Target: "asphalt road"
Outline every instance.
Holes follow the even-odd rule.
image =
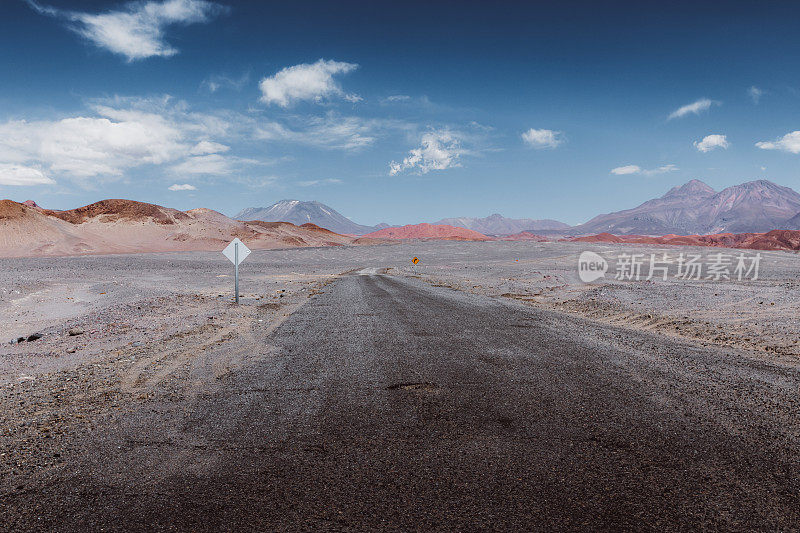
[[[5,524],[9,529],[110,530],[470,530],[483,529],[788,530],[800,528],[800,412],[798,400],[799,371],[728,350],[699,347],[493,299],[474,296],[412,280],[372,274],[346,276],[326,288],[264,339],[265,350],[223,379],[211,380],[173,403],[151,406],[97,428],[79,460],[5,499]]]

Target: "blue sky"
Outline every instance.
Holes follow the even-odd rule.
[[[71,0],[5,0],[0,25],[0,196],[22,201],[31,197],[46,207],[66,209],[106,198],[127,198],[180,208],[209,207],[231,215],[248,206],[264,206],[285,198],[323,201],[360,223],[413,223],[453,216],[484,216],[496,212],[513,217],[552,218],[578,224],[597,214],[633,206],[695,177],[718,189],[753,179],[767,179],[798,189],[800,72],[796,65],[800,44],[795,34],[800,5],[789,2],[664,3],[532,2],[257,2],[174,0],[131,3]]]

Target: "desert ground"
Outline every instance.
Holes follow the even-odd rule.
[[[5,502],[0,525],[9,530],[100,528],[187,530],[236,528],[329,529],[589,528],[680,529],[688,528],[789,529],[800,527],[800,401],[800,296],[800,259],[791,252],[762,252],[758,280],[615,280],[612,273],[589,285],[578,279],[578,255],[588,249],[613,262],[626,254],[720,253],[721,249],[554,242],[406,242],[395,244],[254,251],[241,268],[241,304],[233,305],[233,266],[218,252],[0,259],[0,497]]]

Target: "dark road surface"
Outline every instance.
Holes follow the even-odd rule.
[[[6,499],[8,529],[113,530],[472,530],[479,529],[788,530],[800,528],[800,413],[798,401],[800,373],[729,350],[695,346],[442,288],[384,275],[350,275],[327,287],[264,340],[274,348],[227,376],[174,403],[150,407],[96,432],[79,461],[38,480],[36,486]]]

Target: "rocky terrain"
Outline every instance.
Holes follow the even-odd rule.
[[[236,236],[253,249],[268,249],[302,246],[335,246],[364,243],[349,236],[340,235],[311,224],[297,226],[288,222],[240,221],[231,219],[215,211],[203,208],[183,211],[135,201],[111,199],[102,201],[72,210],[58,211],[43,209],[34,203],[26,204],[5,200],[0,201],[0,257],[27,256],[43,256],[174,251],[220,250]]]
[[[523,231],[518,233],[509,235],[503,235],[495,238],[499,240],[512,241],[516,240],[523,241],[527,241],[546,242],[554,239],[546,236],[536,234],[532,232],[527,231]]]
[[[731,358],[746,357],[767,368],[797,368],[800,355],[800,331],[795,317],[800,313],[800,263],[794,253],[764,251],[758,280],[680,280],[671,275],[668,280],[615,280],[612,269],[604,280],[586,285],[577,278],[578,254],[590,249],[613,264],[631,248],[614,243],[556,242],[476,242],[408,241],[391,246],[333,247],[256,250],[241,267],[241,306],[232,305],[232,275],[230,263],[217,251],[57,258],[0,258],[0,372],[0,498],[20,503],[50,480],[74,472],[87,453],[82,443],[103,437],[108,428],[117,428],[130,414],[148,412],[157,422],[168,405],[179,415],[182,407],[196,402],[208,385],[222,384],[242,370],[267,361],[271,369],[287,363],[264,338],[343,273],[371,270],[445,289],[480,295],[557,312],[548,328],[564,322],[568,314],[613,327],[613,331],[647,332],[692,345],[724,347]],[[169,426],[157,427],[164,439],[137,439],[135,432],[122,440],[123,454],[136,447],[175,452],[174,468],[183,473],[197,466],[181,459],[194,452],[216,457],[217,450],[204,441],[180,440]],[[637,254],[708,253],[708,248],[640,245]],[[31,524],[47,509],[25,505],[4,516],[24,517]],[[653,348],[656,361],[674,361]],[[292,389],[287,393],[309,397],[307,389]],[[363,320],[379,322],[382,315],[371,314]],[[421,262],[413,268],[410,259],[416,255]],[[270,388],[252,394],[271,394]]]

